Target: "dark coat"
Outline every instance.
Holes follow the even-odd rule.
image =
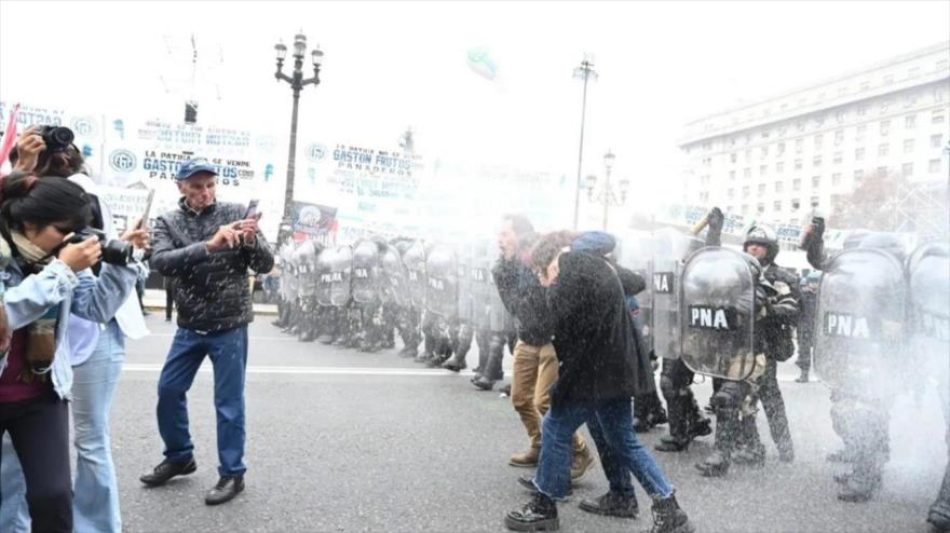
[[[244,219],[245,207],[235,203],[216,203],[197,214],[186,206],[181,200],[177,209],[158,217],[153,229],[151,267],[167,277],[175,277],[175,304],[178,309],[178,324],[181,328],[209,332],[226,330],[245,325],[254,320],[248,280],[250,269],[258,273],[270,272],[274,263],[273,255],[262,234],[258,233],[253,245],[210,253],[205,244],[221,226]]]
[[[508,261],[501,257],[493,268],[492,274],[501,299],[505,307],[518,320],[518,337],[527,344],[535,346],[542,346],[550,343],[554,332],[553,323],[548,307],[544,288],[540,284],[536,275],[519,259]]]
[[[591,254],[579,252],[567,252],[560,255],[558,280],[549,290],[550,306],[555,323],[554,344],[559,362],[559,377],[551,392],[552,402],[577,401],[603,401],[650,393],[656,389],[648,355],[639,349],[639,333],[634,326],[617,273],[604,259]]]

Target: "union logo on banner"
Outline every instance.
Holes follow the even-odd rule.
[[[136,169],[137,160],[135,155],[131,151],[123,149],[118,149],[111,152],[109,159],[110,167],[117,172],[126,173],[131,172]]]

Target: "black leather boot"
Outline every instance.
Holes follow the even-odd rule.
[[[652,509],[654,523],[650,533],[694,533],[694,528],[685,511],[680,508],[674,494],[665,499],[655,498]]]
[[[738,413],[736,409],[720,408],[717,412],[716,435],[716,450],[702,462],[696,464],[696,467],[704,477],[722,477],[728,472],[731,462],[731,456],[735,446],[736,438],[738,434]]]
[[[556,505],[554,501],[540,492],[536,492],[531,500],[520,509],[509,512],[504,520],[507,528],[514,531],[557,531],[559,527]]]

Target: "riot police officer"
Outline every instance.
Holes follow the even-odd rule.
[[[800,298],[797,279],[792,273],[777,266],[775,262],[779,249],[776,233],[769,226],[755,225],[747,231],[743,245],[743,251],[757,261],[759,269],[754,276],[754,326],[753,350],[756,368],[742,380],[732,379],[729,374],[718,376],[728,378],[710,400],[717,413],[716,436],[716,450],[696,466],[704,476],[717,477],[726,474],[733,458],[756,465],[764,463],[765,450],[759,439],[755,418],[755,405],[761,400],[781,462],[794,461],[794,451],[783,399],[777,380],[777,363],[789,359],[795,350],[792,339],[794,325],[798,320]],[[719,246],[724,219],[722,211],[715,207],[707,217],[709,224],[706,245]]]
[[[808,383],[814,344],[815,308],[817,304],[817,291],[820,280],[820,272],[812,272],[803,278],[801,285],[801,313],[797,328],[798,356],[796,363],[800,370],[800,376],[795,380],[799,383]]]
[[[809,263],[823,273],[818,294],[817,312],[820,321],[815,340],[815,366],[822,379],[831,389],[831,416],[834,429],[844,442],[844,449],[829,456],[830,460],[850,462],[853,471],[834,478],[842,486],[837,499],[849,502],[867,502],[881,486],[883,465],[889,458],[889,412],[899,388],[893,376],[900,370],[888,355],[901,352],[905,318],[906,284],[903,264],[905,256],[903,244],[896,235],[878,232],[856,231],[846,240],[841,251],[829,256],[824,251],[824,220],[816,216],[806,230],[801,246],[806,250]]]

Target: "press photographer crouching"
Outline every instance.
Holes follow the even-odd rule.
[[[71,317],[76,316],[95,323],[108,322],[129,294],[137,273],[130,267],[103,264],[98,279],[89,269],[101,260],[101,245],[96,238],[64,243],[72,234],[87,227],[92,217],[89,196],[76,184],[64,179],[51,179],[15,173],[4,178],[0,187],[0,234],[11,257],[3,264],[4,307],[12,334],[8,352],[0,355],[0,435],[9,432],[16,454],[2,453],[2,508],[17,511],[17,484],[25,484],[24,489],[33,531],[73,532],[73,492],[69,458],[67,401],[74,391],[73,352]],[[22,474],[7,467],[15,464],[16,455],[22,467]],[[18,531],[2,524],[3,531]]]
[[[35,126],[25,130],[10,157],[15,169],[44,176],[41,181],[68,181],[76,184],[88,203],[90,216],[87,224],[75,228],[60,246],[95,241],[99,247],[100,258],[90,270],[97,277],[104,272],[103,264],[131,267],[136,276],[117,293],[108,297],[117,299],[111,306],[114,312],[97,320],[88,320],[76,314],[69,316],[69,356],[75,378],[70,405],[73,412],[77,470],[73,508],[75,531],[117,532],[122,530],[117,484],[110,446],[108,419],[113,397],[125,355],[125,337],[140,338],[148,333],[136,299],[128,297],[136,281],[148,277],[148,268],[141,261],[145,258],[149,235],[139,221],[121,239],[117,238],[108,206],[99,199],[95,182],[84,172],[84,161],[78,148],[72,144],[72,131],[61,127]],[[0,509],[0,531],[21,531],[29,528],[23,478],[14,457],[0,464],[0,490],[5,504]],[[12,456],[9,442],[5,442],[5,452]]]

